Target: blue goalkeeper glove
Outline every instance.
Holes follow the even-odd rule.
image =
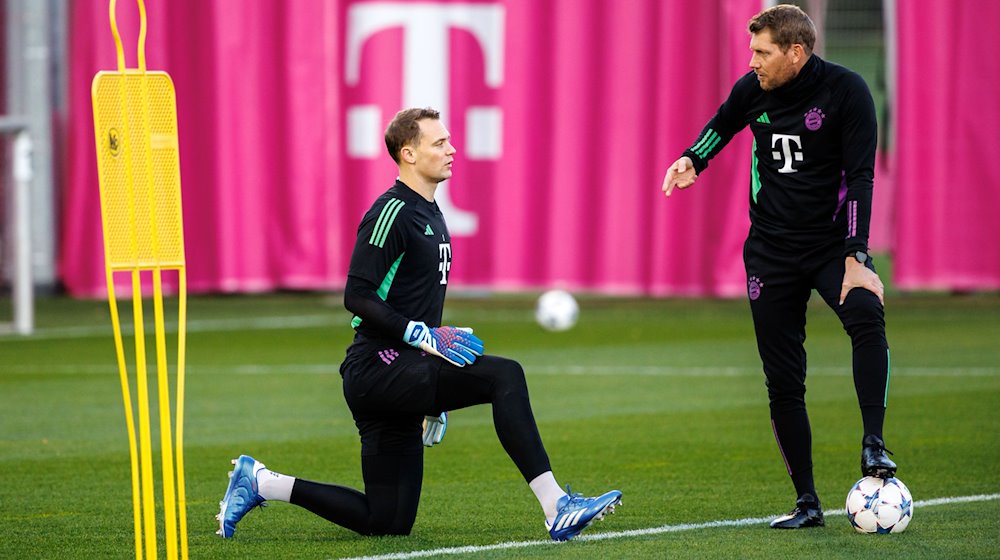
[[[419,348],[425,352],[439,357],[458,367],[462,367],[474,363],[477,358],[483,354],[484,348],[483,342],[473,334],[472,328],[446,326],[438,327],[428,327],[424,322],[410,321],[404,334],[404,341],[413,346]]]
[[[423,435],[422,437],[424,446],[429,447],[441,442],[447,430],[448,416],[448,412],[444,412],[439,416],[425,416]]]

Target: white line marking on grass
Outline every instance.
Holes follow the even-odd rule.
[[[528,374],[551,375],[624,375],[676,377],[730,377],[763,376],[761,368],[745,366],[719,366],[715,367],[697,366],[619,366],[585,365],[533,366],[528,363],[522,365]],[[903,367],[895,366],[892,375],[923,377],[994,377],[1000,375],[1000,367]],[[809,367],[809,374],[837,376],[849,376],[853,373],[846,367],[820,367]]]
[[[623,375],[679,377],[739,377],[762,374],[760,368],[736,366],[707,367],[703,366],[684,367],[680,366],[627,366],[575,365],[567,364],[555,366],[551,365],[535,366],[525,363],[524,368],[528,374],[551,375]]]
[[[250,364],[231,366],[197,366],[187,365],[186,370],[187,374],[202,375],[245,375],[249,376],[266,375],[322,375],[339,374],[339,361],[321,364],[254,365]],[[86,364],[51,366],[45,365],[36,365],[14,366],[4,369],[3,373],[26,375],[44,374],[51,375],[68,375],[117,373],[117,365],[113,359],[104,364]],[[176,363],[170,362],[167,369],[172,372],[176,371]],[[129,371],[134,373],[134,363],[128,362]],[[152,371],[156,364],[152,361],[146,366]]]
[[[611,376],[676,377],[749,377],[764,376],[760,369],[749,367],[610,366],[532,366],[526,363],[525,368],[528,375]],[[207,375],[234,375],[317,374],[323,375],[339,371],[339,361],[335,360],[327,363],[279,364],[248,364],[221,366],[204,366],[188,363],[187,372]],[[957,368],[941,367],[896,367],[892,374],[908,377],[1000,377],[1000,367],[961,367]],[[103,364],[79,364],[12,366],[5,369],[5,373],[28,374],[42,373],[51,374],[101,373],[117,370],[113,360]],[[810,374],[822,376],[848,376],[852,373],[846,368],[826,367],[810,367]],[[172,362],[169,367],[174,368]]]
[[[220,319],[212,319],[188,321],[187,332],[216,332],[310,328],[335,325],[342,322],[346,324],[342,319],[327,315],[296,316]],[[0,342],[8,341],[15,342],[39,340],[84,338],[106,336],[110,338],[113,334],[110,318],[107,323],[95,326],[55,327],[38,329],[31,335],[26,337],[17,335],[0,335]],[[177,330],[177,323],[166,322],[165,332],[174,334]],[[123,335],[132,336],[132,325],[122,324]],[[145,326],[148,332],[152,330],[152,323]]]
[[[984,494],[968,496],[953,497],[939,498],[926,500],[922,500],[914,502],[914,507],[928,507],[958,503],[963,503],[989,501],[1000,499],[1000,492],[993,494]]]
[[[770,522],[775,516],[767,517],[749,518],[669,525],[650,528],[598,533],[583,534],[574,540],[580,541],[595,541],[670,533],[701,529],[751,526]],[[343,558],[340,560],[402,560],[442,555],[460,555],[491,551],[561,544],[550,540],[539,540],[537,541],[518,541],[506,542],[489,545],[474,545],[402,552],[379,555]],[[1000,499],[1000,493],[931,499],[914,502],[914,508],[920,508],[959,503],[990,501]],[[827,517],[845,515],[842,509],[826,512]]]

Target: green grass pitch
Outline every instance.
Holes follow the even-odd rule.
[[[747,306],[743,301],[654,300],[584,297],[579,326],[566,333],[546,333],[532,322],[530,295],[452,296],[446,308],[446,323],[473,326],[491,353],[515,358],[525,366],[535,413],[558,481],[586,495],[621,488],[625,501],[616,514],[588,529],[583,535],[671,527],[669,531],[542,545],[547,536],[537,503],[496,440],[488,406],[454,412],[443,444],[427,451],[423,499],[411,537],[363,538],[283,502],[249,513],[229,542],[216,537],[214,516],[226,484],[230,458],[250,453],[278,472],[360,487],[358,437],[342,394],[337,367],[351,336],[349,317],[337,294],[283,294],[263,296],[190,298],[185,431],[189,537],[191,558],[343,558],[512,542],[524,545],[501,549],[469,549],[450,558],[745,558],[995,558],[1000,556],[1000,501],[995,496],[971,502],[918,506],[925,499],[1000,494],[1000,299],[996,296],[891,295],[886,308],[893,367],[885,438],[918,505],[913,522],[903,535],[857,535],[838,511],[858,474],[861,423],[849,369],[850,345],[834,315],[815,296],[810,306],[808,403],[813,428],[816,481],[829,519],[823,529],[776,532],[761,522],[685,529],[684,525],[769,517],[789,510],[795,498],[770,430],[766,396]],[[38,334],[28,339],[0,336],[0,558],[133,558],[131,486],[123,409],[106,302],[55,298],[38,301]],[[122,317],[130,318],[130,302],[122,301]]]

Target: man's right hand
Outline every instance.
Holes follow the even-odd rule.
[[[684,189],[694,184],[697,178],[692,160],[686,156],[682,156],[669,167],[663,181],[662,189],[667,198],[671,195],[674,188]]]

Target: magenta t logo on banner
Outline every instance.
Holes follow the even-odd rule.
[[[439,110],[445,123],[449,122],[450,64],[449,29],[458,28],[470,32],[483,51],[486,86],[499,88],[503,82],[505,8],[501,4],[465,3],[412,3],[375,1],[355,4],[348,9],[346,25],[345,78],[348,85],[353,86],[359,84],[361,72],[361,54],[366,41],[380,31],[391,28],[403,28],[402,79],[402,100],[405,107],[431,106]],[[495,106],[468,107],[465,115],[466,131],[464,156],[474,160],[495,160],[501,158],[502,110]],[[346,148],[349,156],[366,159],[374,159],[382,156],[381,132],[384,125],[380,108],[373,104],[348,106],[346,110],[347,135]],[[455,207],[448,196],[447,183],[442,183],[436,194],[436,199],[445,216],[452,234],[460,236],[474,235],[478,228],[478,215]]]

